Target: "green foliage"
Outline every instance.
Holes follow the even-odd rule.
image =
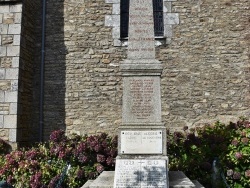
[[[73,135],[70,137],[66,137],[63,130],[53,131],[50,137],[50,141],[46,143],[41,143],[34,147],[15,151],[5,155],[6,150],[1,150],[1,143],[0,146],[0,181],[5,180],[10,184],[17,188],[25,187],[30,188],[54,188],[62,181],[60,188],[68,187],[77,188],[81,186],[89,179],[94,179],[104,170],[114,170],[115,160],[117,153],[117,137],[111,137],[106,134],[102,134],[93,136],[83,136]],[[226,187],[223,182],[227,181],[231,188],[246,188],[250,186],[250,122],[245,119],[242,119],[236,123],[231,123],[227,125],[217,122],[213,125],[207,125],[190,130],[186,126],[182,132],[167,133],[168,142],[167,145],[170,164],[170,170],[178,170],[182,171],[191,179],[195,179],[199,181],[206,187]],[[224,180],[221,174],[225,175]]]
[[[232,124],[227,125],[217,122],[213,125],[206,125],[202,127],[198,127],[195,129],[188,130],[188,127],[185,127],[183,132],[168,133],[168,152],[170,164],[170,170],[177,170],[184,171],[190,179],[196,179],[202,183],[206,187],[212,187],[214,173],[213,162],[215,158],[218,158],[220,162],[219,170],[219,176],[223,182],[223,173],[226,176],[224,182],[226,181],[230,186],[236,188],[245,187],[250,187],[250,141],[249,143],[250,135],[250,122],[244,119]]]
[[[47,143],[40,144],[35,147],[14,151],[0,158],[0,177],[16,188],[26,187],[27,188],[55,188],[59,184],[58,188],[70,187],[73,188],[78,188],[84,184],[89,179],[95,178],[104,170],[114,170],[114,159],[117,154],[117,137],[112,138],[104,134],[93,136],[85,136],[81,137],[73,134],[71,138],[65,136],[64,132],[63,130],[53,131],[50,137],[50,141]]]

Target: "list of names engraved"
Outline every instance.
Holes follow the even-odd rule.
[[[166,161],[164,160],[135,160],[117,159],[116,162],[115,178],[114,182],[115,188],[126,188],[130,187],[137,188],[166,188],[167,186],[166,178],[167,174],[166,169]]]
[[[154,35],[154,31],[153,12],[152,0],[132,0],[134,1],[130,1],[129,18],[129,28],[128,49],[128,58],[131,59],[139,59],[143,58],[148,59],[154,59],[155,57]]]
[[[138,119],[147,119],[153,112],[153,97],[154,91],[153,86],[154,80],[150,78],[147,78],[143,79],[131,79],[129,85],[130,83],[130,90],[132,101],[131,109],[131,113],[135,115],[137,118]]]

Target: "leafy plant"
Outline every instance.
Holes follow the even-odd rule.
[[[46,143],[41,143],[33,147],[14,151],[6,155],[7,150],[2,150],[0,141],[0,177],[7,182],[17,188],[23,187],[32,188],[67,188],[65,187],[77,188],[81,186],[89,179],[94,179],[104,170],[114,170],[115,162],[115,158],[117,154],[117,137],[111,137],[104,133],[99,135],[84,136],[74,135],[66,136],[63,130],[57,130],[51,133],[50,140]],[[191,179],[196,179],[201,182],[204,186],[209,188],[215,185],[225,186],[225,181],[233,188],[245,188],[250,187],[250,122],[245,119],[242,119],[236,123],[231,123],[227,125],[220,123],[219,121],[212,125],[206,125],[192,129],[184,127],[183,131],[170,133],[168,130],[167,139],[167,145],[170,164],[170,170],[178,170],[182,171]],[[219,162],[220,165],[214,166]],[[215,180],[219,182],[213,182]]]
[[[250,141],[249,143],[250,135],[250,122],[244,119],[235,123],[231,123],[228,125],[223,124],[218,121],[213,125],[207,125],[190,130],[185,126],[183,132],[168,133],[168,152],[170,164],[170,170],[177,170],[184,171],[190,179],[196,179],[202,183],[206,187],[212,187],[214,172],[213,165],[214,159],[219,159],[220,163],[219,170],[220,171],[219,175],[222,181],[227,182],[231,187],[238,188],[243,188],[250,187]]]
[[[17,188],[21,187],[40,188],[70,187],[74,188],[75,187],[79,188],[81,186],[89,179],[95,178],[104,170],[114,170],[115,161],[114,158],[117,154],[117,137],[111,137],[104,133],[99,135],[89,136],[82,136],[74,135],[70,138],[65,136],[65,132],[61,130],[56,130],[50,136],[50,142],[39,144],[35,147],[14,151],[1,158],[0,169],[0,177],[7,182]]]

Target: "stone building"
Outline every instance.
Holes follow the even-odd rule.
[[[122,90],[121,74],[119,70],[119,63],[127,57],[127,0],[0,0],[0,137],[15,145],[47,140],[49,135],[54,129],[64,129],[67,133],[92,134],[105,131],[111,134],[115,134],[117,128],[121,122]],[[161,61],[164,68],[161,81],[162,111],[163,122],[171,129],[179,129],[186,125],[191,127],[198,126],[206,122],[212,122],[219,120],[226,122],[236,120],[241,116],[250,117],[250,56],[249,52],[250,40],[250,13],[248,0],[223,0],[219,1],[209,0],[154,0],[155,17],[156,53],[157,59]]]

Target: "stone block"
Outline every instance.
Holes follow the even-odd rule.
[[[195,184],[195,188],[206,188],[204,186],[200,184],[197,180],[196,180],[191,181]]]
[[[20,52],[20,46],[7,46],[7,56],[19,56]]]
[[[17,35],[21,34],[21,24],[10,24],[8,30],[8,34],[17,34]]]
[[[9,141],[12,142],[16,142],[17,140],[17,129],[10,129],[9,132]]]
[[[3,22],[3,14],[0,13],[0,24],[4,23]]]
[[[17,115],[5,115],[4,118],[4,128],[15,129],[17,126]]]
[[[167,167],[166,162],[165,160],[149,159],[116,159],[116,166],[114,182],[114,188],[125,187],[136,187],[147,188],[149,184],[153,187],[167,187],[168,180],[167,175]]]
[[[13,45],[20,45],[20,37],[21,39],[20,35],[14,35]]]
[[[15,13],[14,18],[14,23],[19,24],[17,23],[21,23],[22,13]]]
[[[7,68],[6,70],[5,79],[16,80],[18,79],[19,69],[17,68]]]
[[[0,91],[0,102],[4,102],[4,100],[5,96],[4,98],[5,94],[4,91]]]
[[[164,13],[168,13],[172,12],[172,3],[170,2],[164,2],[163,11]]]
[[[179,24],[179,14],[177,13],[164,13],[164,24],[168,24],[173,25]]]
[[[17,12],[22,12],[22,4],[17,4],[13,5],[10,5],[9,11],[12,12],[16,13]]]
[[[7,48],[4,46],[0,46],[0,57],[5,57],[7,54]]]
[[[105,0],[105,3],[120,3],[120,0]]]
[[[94,181],[92,182],[94,183],[90,184],[89,188],[97,188],[101,186],[103,187],[101,188],[113,188],[114,180],[114,171],[105,171],[103,172],[102,172],[100,176]]]
[[[120,37],[120,27],[113,27],[112,30],[112,37],[115,39],[119,39]]]
[[[18,91],[18,80],[11,80],[11,91]]]
[[[120,26],[120,15],[105,15],[105,26],[118,26],[116,27]]]
[[[14,103],[18,101],[18,92],[16,91],[5,91],[5,102],[14,102]]]
[[[0,128],[3,128],[4,124],[3,125],[4,122],[3,117],[5,116],[1,115],[0,116]]]
[[[4,13],[3,18],[3,24],[13,24],[14,22],[14,14],[12,13]]]
[[[164,28],[164,36],[169,37],[167,38],[171,38],[173,36],[173,32],[172,25],[166,25],[165,23]]]
[[[0,69],[0,79],[5,79],[5,69]]]
[[[17,113],[17,105],[19,104],[15,103],[10,103],[9,112],[10,115],[16,115]]]
[[[3,35],[2,38],[2,45],[9,45],[13,43],[13,35]]]
[[[10,10],[10,6],[8,5],[1,5],[0,13],[8,13]]]
[[[121,149],[120,149],[122,154],[163,154],[163,141],[162,135],[163,137],[163,131],[161,130],[146,130],[142,129],[144,130],[136,130],[132,131],[132,130],[121,131],[120,134]]]
[[[154,123],[161,123],[161,102],[160,97],[161,99],[160,92],[160,77],[152,76],[151,77],[147,76],[135,76],[131,77],[123,77],[123,89],[124,87],[123,99],[124,103],[123,104],[122,120],[124,125],[129,124],[141,124],[148,125]]]
[[[89,180],[80,188],[89,188],[89,187],[93,182],[95,180]]]
[[[118,2],[117,4],[113,4],[112,7],[112,14],[115,15],[120,15],[120,5]]]
[[[13,68],[18,67],[19,67],[19,57],[13,57],[12,60],[12,66]]]
[[[169,188],[195,188],[195,186],[192,181],[188,178],[187,177],[183,172],[179,171],[171,171],[169,174]]]
[[[8,25],[6,24],[0,24],[0,34],[7,34],[8,32]]]

